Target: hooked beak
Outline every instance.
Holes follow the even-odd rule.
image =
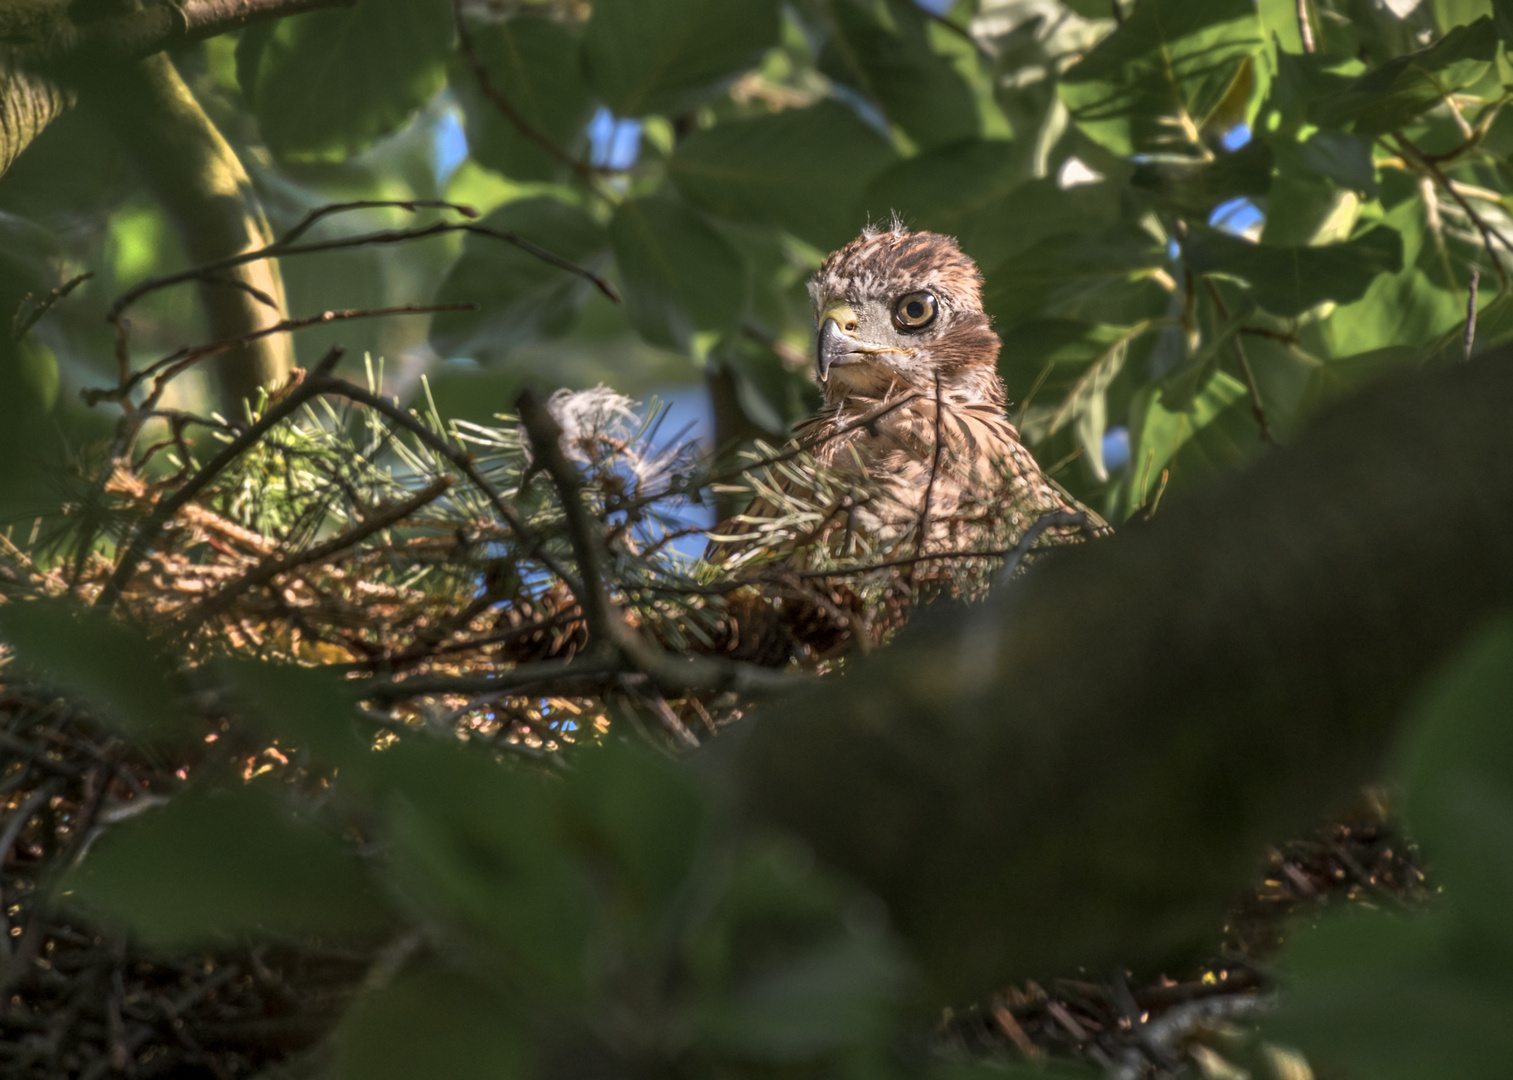
[[[853,362],[852,356],[856,351],[857,340],[852,336],[857,326],[857,319],[854,310],[844,302],[830,304],[822,313],[816,351],[817,373],[821,383],[827,383],[829,370],[833,366]]]

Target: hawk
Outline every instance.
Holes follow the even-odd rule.
[[[826,259],[809,284],[817,324],[816,369],[826,404],[796,428],[787,456],[804,451],[823,469],[854,483],[867,494],[797,534],[775,539],[783,515],[774,496],[796,490],[792,470],[775,479],[747,510],[716,529],[707,559],[730,566],[776,549],[789,557],[819,547],[841,555],[859,539],[871,550],[889,550],[890,541],[915,545],[918,554],[1011,547],[1042,517],[1059,512],[1081,513],[1094,530],[1107,527],[1045,475],[1006,415],[1007,391],[996,370],[1001,344],[981,303],[982,274],[953,238],[927,231],[912,232],[896,223],[889,229],[870,228]],[[1049,539],[1074,539],[1078,526],[1051,529]],[[982,535],[982,522],[993,521],[992,540]]]

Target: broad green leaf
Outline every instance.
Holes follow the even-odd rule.
[[[245,717],[287,750],[309,749],[323,766],[338,766],[349,779],[371,758],[370,740],[359,739],[356,722],[354,685],[336,670],[244,660],[225,660],[216,669],[233,693],[235,702]]]
[[[254,84],[242,86],[257,116],[263,139],[279,157],[303,160],[342,160],[371,146],[375,140],[398,129],[445,85],[445,62],[453,39],[452,10],[447,0],[358,0],[352,7],[313,12],[280,20],[256,59]]]
[[[1161,154],[1187,157],[1204,156],[1201,134],[1239,79],[1250,77],[1250,60],[1264,44],[1253,0],[1142,0],[1124,22],[1063,76],[1059,93],[1081,130],[1116,154]]]
[[[1395,229],[1381,225],[1348,242],[1319,246],[1285,247],[1257,244],[1202,226],[1193,225],[1185,250],[1190,270],[1196,274],[1218,274],[1247,283],[1258,305],[1279,316],[1295,316],[1326,301],[1345,303],[1359,299],[1381,275],[1397,273],[1403,266],[1402,239]]]
[[[1477,961],[1476,946],[1451,940],[1441,913],[1391,918],[1380,912],[1337,912],[1320,926],[1300,932],[1287,948],[1280,964],[1286,990],[1277,1013],[1262,1022],[1265,1037],[1301,1049],[1322,1075],[1350,1075],[1382,1080],[1428,1080],[1451,1076],[1459,1080],[1501,1080],[1513,1055],[1513,1027],[1506,1022],[1513,1009],[1513,982],[1503,969]]]
[[[391,877],[399,893],[434,920],[537,984],[539,991],[576,999],[585,992],[585,955],[595,918],[591,880],[575,862],[563,828],[562,787],[505,766],[478,749],[423,740],[404,740],[377,755],[373,771],[392,789],[387,808]]]
[[[929,148],[978,135],[979,125],[977,109],[972,90],[946,57],[932,51],[926,36],[923,15],[907,0],[885,0],[882,10],[892,26],[880,22],[875,6],[862,0],[838,0],[831,7],[835,30],[820,57],[820,72],[863,93],[881,106],[885,114],[917,143]]]
[[[610,236],[623,287],[627,315],[638,332],[650,343],[685,350],[692,344],[695,333],[710,332],[722,335],[734,331],[745,309],[749,286],[747,269],[739,253],[693,209],[666,197],[626,200],[617,209],[610,227]]]
[[[571,157],[581,157],[587,145],[586,128],[594,103],[582,71],[577,34],[560,22],[535,16],[520,17],[470,26],[470,33],[491,86],[536,133]],[[512,122],[479,86],[471,67],[458,53],[449,66],[451,86],[463,105],[469,152],[477,162],[519,180],[556,180],[566,167]]]
[[[1042,366],[1031,389],[1037,399],[1024,402],[1023,432],[1036,443],[1072,423],[1078,443],[1095,478],[1101,481],[1107,478],[1101,443],[1107,426],[1106,391],[1125,365],[1131,341],[1147,331],[1144,323],[1130,328],[1101,325],[1087,325],[1065,320],[1048,320],[1017,329],[1011,339],[1017,362],[1023,364],[1031,350],[1040,354]]]
[[[480,305],[477,311],[440,313],[433,322],[432,342],[442,356],[470,355],[483,359],[499,358],[522,344],[565,333],[593,285],[579,276],[549,264],[522,248],[493,236],[470,234],[464,244],[463,252],[438,291],[437,303],[473,302]],[[487,228],[517,236],[575,264],[594,268],[602,265],[609,247],[608,234],[582,208],[545,196],[508,202],[480,222]]]
[[[44,684],[75,694],[104,717],[135,736],[151,740],[174,738],[187,730],[186,714],[169,682],[171,668],[162,654],[138,630],[95,611],[55,600],[40,600],[32,602],[12,602],[0,607],[0,636]]]
[[[1465,312],[1465,295],[1457,288],[1444,288],[1433,279],[1440,274],[1441,249],[1435,244],[1425,205],[1417,199],[1404,201],[1387,215],[1383,225],[1396,229],[1403,240],[1403,269],[1376,277],[1359,301],[1341,306],[1316,327],[1309,328],[1309,350],[1330,357],[1354,357],[1363,353],[1395,347],[1421,347],[1459,323]]]
[[[1377,135],[1394,131],[1445,98],[1483,77],[1496,50],[1497,36],[1491,17],[1486,17],[1469,26],[1458,26],[1436,44],[1405,56],[1401,56],[1360,77],[1336,95],[1318,102],[1308,111],[1311,120],[1324,128],[1349,126],[1359,135]]]
[[[1288,173],[1274,177],[1268,202],[1266,219],[1259,239],[1263,245],[1282,248],[1311,247],[1342,241],[1348,237],[1359,217],[1362,202],[1356,192],[1323,179]]]
[[[381,900],[362,863],[333,833],[291,815],[270,791],[242,786],[217,793],[191,790],[108,831],[61,880],[62,893],[98,916],[123,925],[150,942],[167,946],[202,944],[225,936],[257,933],[330,935],[358,939],[379,929],[386,920]]]
[[[701,0],[596,0],[583,37],[583,59],[588,79],[603,101],[618,115],[628,117],[655,112],[675,115],[688,111],[741,72],[757,65],[765,51],[777,41],[780,24],[777,0],[723,0],[716,4]]]
[[[668,164],[669,176],[686,199],[708,211],[738,220],[779,227],[826,251],[853,238],[866,222],[857,218],[856,203],[873,178],[897,157],[891,145],[837,101],[824,101],[810,107],[785,110],[771,116],[725,122],[694,133],[680,143]]]
[[[1513,622],[1504,619],[1478,637],[1432,680],[1414,712],[1414,721],[1400,751],[1397,773],[1406,790],[1404,811],[1412,837],[1422,844],[1433,868],[1433,879],[1445,889],[1442,900],[1464,932],[1474,937],[1478,951],[1496,950],[1505,964],[1513,959],[1513,925],[1508,916],[1508,897],[1513,894],[1513,723]],[[1505,977],[1507,993],[1513,997],[1513,974]]]
[[[509,1080],[533,1076],[531,1044],[521,1019],[510,1002],[502,999],[497,988],[464,972],[426,962],[401,973],[392,983],[362,994],[348,1011],[335,1034],[335,1077],[347,1080]]]
[[[983,306],[995,317],[1002,333],[1032,318],[1067,318],[1100,323],[1133,323],[1159,315],[1166,307],[1168,292],[1155,276],[1170,260],[1162,244],[1142,229],[1121,223],[1098,234],[1051,235],[987,272]]]
[[[926,229],[957,237],[963,249],[983,267],[993,267],[1046,234],[1063,231],[1094,230],[1112,225],[1119,213],[1118,184],[1101,181],[1061,190],[1051,178],[1025,181],[1028,165],[1020,148],[1009,142],[967,139],[897,162],[882,172],[867,189],[856,219],[887,222],[895,213],[912,229]]]
[[[1493,16],[1497,33],[1500,39],[1506,46],[1513,47],[1513,0],[1492,0]]]
[[[761,1060],[796,1061],[815,1057],[852,1045],[868,1045],[886,1037],[892,1022],[896,998],[906,981],[906,969],[893,947],[884,939],[839,933],[818,948],[780,963],[732,988],[728,997],[713,1001],[701,1021],[702,1034],[715,1046]]]
[[[1164,398],[1164,387],[1159,383],[1149,384],[1138,393],[1131,409],[1130,441],[1131,459],[1124,486],[1124,505],[1129,511],[1145,504],[1158,487],[1161,471],[1171,465],[1178,453],[1204,435],[1213,435],[1192,455],[1192,472],[1201,473],[1213,465],[1232,466],[1241,458],[1240,445],[1217,422],[1236,407],[1247,407],[1245,386],[1224,372],[1218,372],[1184,409],[1175,408]],[[1189,470],[1173,468],[1173,474]]]
[[[1185,214],[1206,218],[1221,203],[1240,197],[1256,198],[1267,195],[1272,185],[1273,150],[1264,140],[1254,139],[1238,151],[1219,155],[1210,161],[1195,161],[1160,159],[1141,162],[1135,171],[1130,184],[1149,193],[1164,204]]]
[[[612,895],[630,921],[652,930],[690,878],[699,841],[704,829],[704,806],[689,774],[671,763],[621,745],[610,744],[586,748],[575,757],[570,804],[577,844],[597,854],[602,870],[614,869],[618,881]]]
[[[1359,136],[1337,131],[1317,131],[1301,144],[1287,143],[1298,148],[1296,155],[1291,161],[1301,171],[1334,181],[1367,196],[1375,196],[1377,189],[1371,142]]]

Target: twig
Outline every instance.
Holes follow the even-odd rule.
[[[935,394],[934,443],[931,468],[922,501],[915,548],[915,559],[908,564],[907,581],[912,585],[919,558],[923,553],[928,534],[929,518],[934,488],[939,470],[943,448],[941,428],[943,409],[941,378],[938,370],[935,375]]]
[[[1302,47],[1305,53],[1312,54],[1316,52],[1316,44],[1308,11],[1309,0],[1296,0],[1296,11]]]
[[[1440,166],[1399,132],[1393,132],[1392,137],[1402,152],[1413,158],[1457,203],[1481,234],[1487,252],[1503,288],[1509,285],[1508,273],[1498,256],[1493,242],[1495,237],[1509,253],[1513,253],[1513,243],[1480,215],[1446,175]]]
[[[618,294],[609,282],[592,271],[557,255],[512,232],[471,223],[439,222],[432,225],[408,230],[382,230],[361,235],[295,245],[286,238],[258,249],[241,253],[171,274],[145,280],[116,299],[107,315],[108,322],[117,323],[127,308],[148,293],[173,285],[201,279],[206,274],[265,259],[350,249],[365,246],[401,243],[460,232],[486,236],[511,244],[547,263],[590,282],[612,301],[619,302]],[[445,204],[461,213],[472,209],[454,204]],[[294,228],[301,231],[309,226],[302,222]],[[337,208],[346,208],[357,204],[337,204]]]
[[[23,318],[19,309],[13,321],[12,334],[13,340],[20,340],[53,306],[66,297],[80,285],[94,276],[94,271],[86,271],[53,289]]]
[[[130,375],[118,387],[81,390],[81,397],[91,407],[102,401],[125,401],[127,395],[145,380],[156,376],[153,389],[143,403],[142,409],[155,409],[168,383],[194,365],[213,356],[248,344],[263,337],[341,321],[409,314],[430,314],[446,311],[475,310],[478,305],[471,303],[419,305],[412,304],[372,309],[329,310],[313,316],[284,320],[239,337],[181,349]]]
[[[1463,343],[1463,352],[1464,360],[1470,361],[1475,339],[1478,312],[1477,308],[1480,271],[1479,267],[1472,265],[1470,273],[1467,307],[1466,324]]]
[[[1231,335],[1231,343],[1244,379],[1254,415],[1258,423],[1260,440],[1267,444],[1275,444],[1257,382],[1239,333]],[[1204,281],[1210,296],[1222,320],[1229,322],[1228,310],[1217,287],[1211,278],[1205,276]]]
[[[463,13],[461,0],[453,0],[454,21],[456,26],[460,51],[482,93],[490,102],[519,133],[539,147],[552,158],[575,174],[601,196],[599,170],[590,164],[573,157],[549,138],[525,117],[494,84],[480,55]]]
[[[272,404],[257,421],[229,443],[213,458],[173,493],[160,499],[126,544],[115,569],[96,600],[96,605],[108,609],[114,605],[125,586],[136,572],[141,559],[171,518],[233,461],[319,393],[319,375],[314,379],[308,379],[296,386],[282,399]],[[337,346],[328,352],[317,368],[318,373],[333,366],[345,352]]]
[[[606,590],[603,563],[604,540],[600,523],[585,509],[583,481],[577,470],[567,459],[561,448],[562,429],[535,392],[527,387],[516,400],[516,412],[529,438],[534,458],[547,473],[557,487],[580,576],[581,586],[574,592],[582,608],[592,643],[623,644],[629,636],[619,613],[613,608]]]
[[[837,570],[799,572],[796,576],[805,579],[825,579],[850,576],[903,566],[923,561],[950,560],[972,558],[1007,558],[1002,573],[1011,573],[1016,565],[1045,531],[1053,528],[1077,526],[1087,527],[1086,514],[1069,511],[1055,511],[1037,519],[1013,546],[1007,548],[980,550],[958,550],[906,557]]]
[[[469,205],[440,200],[356,200],[348,202],[328,204],[313,209],[277,241],[283,245],[291,245],[319,221],[336,214],[369,209],[400,209],[413,213],[421,209],[439,209],[450,210],[469,220],[477,220],[480,216],[477,209]]]
[[[276,559],[266,561],[204,601],[180,630],[183,636],[188,637],[203,624],[226,610],[240,596],[251,589],[272,583],[276,578],[298,567],[320,562],[335,554],[360,543],[368,537],[402,522],[452,488],[455,484],[451,476],[443,476],[411,497],[379,512],[323,542]]]

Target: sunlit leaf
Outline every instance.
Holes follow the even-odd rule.
[[[1123,23],[1063,76],[1059,92],[1077,123],[1089,136],[1115,152],[1203,156],[1202,130],[1264,43],[1252,0],[1142,0]]]
[[[727,81],[757,64],[765,50],[776,42],[779,28],[778,0],[723,0],[718,5],[699,0],[597,0],[583,37],[583,58],[589,81],[605,103],[619,116],[637,116],[652,112],[679,114],[693,107]]]
[[[222,792],[188,791],[108,831],[61,881],[63,894],[98,916],[122,924],[149,941],[165,945],[201,944],[223,936],[253,933],[318,934],[361,938],[381,927],[385,918],[378,893],[359,860],[333,834],[282,809],[272,792],[242,787]]]
[[[1484,75],[1496,49],[1497,35],[1490,16],[1471,25],[1456,27],[1440,41],[1417,52],[1398,57],[1357,79],[1335,96],[1317,103],[1310,111],[1310,119],[1323,127],[1351,127],[1357,134],[1374,135],[1394,131],[1450,95],[1476,81]]]
[[[1131,408],[1130,442],[1131,450],[1130,467],[1126,475],[1126,507],[1132,509],[1143,505],[1156,490],[1162,470],[1171,465],[1177,454],[1203,436],[1205,445],[1193,447],[1191,471],[1199,473],[1215,467],[1232,466],[1242,457],[1242,444],[1233,439],[1216,421],[1247,405],[1245,385],[1223,372],[1218,372],[1185,408],[1175,408],[1165,399],[1162,385],[1152,383],[1141,390]]]
[[[594,102],[581,70],[578,35],[558,21],[533,16],[521,16],[509,20],[477,24],[469,32],[492,87],[536,133],[571,157],[582,157],[587,144],[585,130]],[[470,67],[459,53],[450,64],[451,85],[463,104],[470,155],[478,162],[520,180],[552,180],[563,173],[565,166],[506,116],[497,103],[481,90]]]
[[[866,222],[857,219],[856,203],[872,178],[897,157],[892,147],[844,106],[833,100],[806,108],[786,110],[770,116],[726,122],[694,133],[680,143],[667,168],[672,181],[690,202],[715,213],[739,220],[782,228],[821,248],[834,248],[854,236]]]
[[[339,160],[368,148],[378,138],[395,130],[441,89],[445,81],[445,63],[453,36],[451,5],[445,0],[359,0],[351,7],[317,11],[280,20],[246,75],[256,80],[242,88],[252,104],[263,139],[279,156],[298,159]]]

